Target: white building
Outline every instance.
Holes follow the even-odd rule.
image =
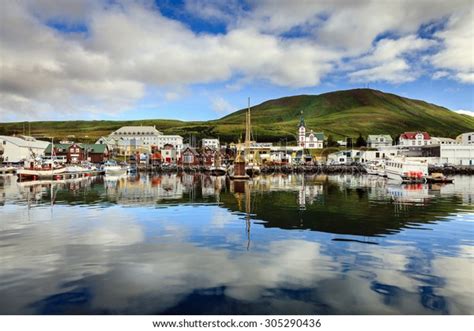
[[[202,148],[208,147],[214,149],[214,150],[218,150],[220,147],[220,143],[219,139],[207,138],[203,139],[202,140]]]
[[[470,165],[474,165],[474,145],[440,145],[440,163],[443,164],[463,165],[465,166]]]
[[[456,140],[459,144],[466,145],[474,145],[474,132],[470,132],[468,133],[464,133],[460,135],[456,138]]]
[[[360,162],[362,153],[360,150],[342,150],[344,151],[340,151],[333,153],[329,154],[327,158],[327,163],[330,164],[342,165],[345,164],[350,164],[353,162]]]
[[[3,155],[3,162],[8,163],[17,163],[23,160],[29,159],[33,157],[43,156],[46,148],[50,143],[50,142],[38,140],[32,137],[28,136],[0,136],[0,143],[2,144],[4,152]]]
[[[457,144],[456,140],[451,138],[439,137],[431,137],[431,145],[452,145]]]
[[[308,149],[322,149],[324,144],[324,133],[320,132],[315,132],[314,133],[312,129],[308,134],[306,131],[305,123],[303,115],[301,115],[298,132],[298,146]]]
[[[345,140],[338,140],[337,142],[339,146],[341,146],[346,147],[347,145],[347,141]]]
[[[426,132],[405,132],[400,135],[399,144],[401,146],[422,146],[431,145],[431,139],[430,135]]]
[[[373,148],[375,148],[387,146],[392,146],[393,142],[392,136],[388,135],[384,135],[380,134],[382,135],[369,135],[367,141],[367,146]]]
[[[168,144],[173,145],[175,149],[179,152],[183,149],[184,145],[183,144],[183,137],[182,137],[178,135],[162,135],[158,137],[158,141],[157,145],[159,149],[165,148],[163,147]]]
[[[178,135],[164,135],[153,126],[125,126],[113,132],[107,137],[102,137],[95,143],[106,144],[111,148],[116,148],[123,151],[126,150],[132,150],[141,149],[150,151],[152,146],[155,146],[161,149],[167,144],[172,144],[179,152],[183,147],[183,138]]]

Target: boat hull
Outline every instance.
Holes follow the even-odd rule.
[[[58,168],[56,169],[18,169],[17,172],[17,176],[18,176],[20,180],[24,180],[33,179],[33,180],[40,179],[61,179],[66,172],[66,168]]]
[[[211,167],[210,170],[210,174],[214,176],[222,176],[226,174],[227,172],[227,170],[225,168],[221,167]]]

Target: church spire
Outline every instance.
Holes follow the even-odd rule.
[[[303,115],[303,111],[301,111],[301,115],[300,120],[299,127],[303,127],[301,126],[305,127],[305,121]]]

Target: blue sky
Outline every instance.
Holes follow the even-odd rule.
[[[473,7],[471,1],[398,1],[394,2],[356,1],[349,4],[345,1],[241,1],[193,0],[171,1],[131,0],[71,0],[21,0],[5,3],[1,16],[3,27],[0,32],[2,69],[0,77],[0,121],[87,119],[127,119],[160,118],[191,120],[214,119],[246,106],[248,96],[254,105],[269,99],[301,94],[318,94],[336,90],[368,87],[430,102],[469,114],[474,110],[473,30]]]

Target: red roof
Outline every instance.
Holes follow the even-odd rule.
[[[400,138],[412,140],[415,139],[416,135],[420,133],[424,135],[423,136],[425,140],[429,140],[431,139],[430,135],[426,132],[406,132],[402,134],[401,134]]]

